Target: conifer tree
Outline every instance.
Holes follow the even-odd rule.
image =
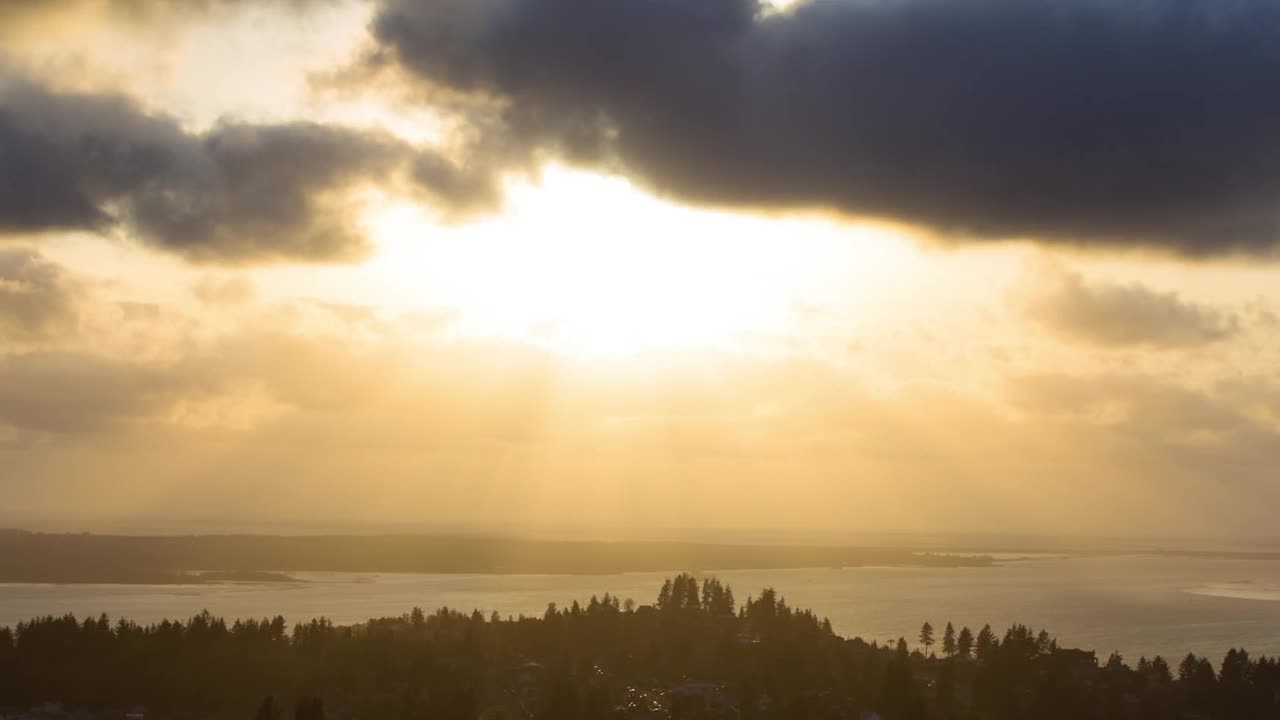
[[[974,642],[974,638],[970,629],[967,626],[962,628],[957,637],[957,653],[963,658],[967,658],[971,656]]]
[[[989,624],[987,624],[980,630],[976,640],[975,646],[976,656],[979,660],[986,660],[990,655],[991,650],[995,647],[996,642],[994,634]]]
[[[920,631],[919,638],[921,644],[924,648],[926,656],[930,655],[931,648],[934,644],[934,630],[932,624],[926,621],[922,626]]]

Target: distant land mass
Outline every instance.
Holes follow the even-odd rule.
[[[12,530],[0,532],[0,582],[160,584],[226,582],[296,582],[289,572],[473,573],[478,574],[607,574],[625,572],[658,572],[684,569],[723,570],[874,566],[983,567],[996,563],[989,555],[932,553],[900,548],[868,547],[743,545],[660,542],[553,541],[505,538],[416,535],[370,535],[286,536],[250,535],[134,536],[82,534],[51,534]]]

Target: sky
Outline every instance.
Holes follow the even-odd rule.
[[[1277,538],[1273,514],[1280,501],[1280,140],[1280,2],[1122,0],[698,0],[38,0],[0,6],[0,526],[67,531],[160,532],[468,531],[554,536],[667,537],[692,530],[723,539],[749,533],[1015,533]]]

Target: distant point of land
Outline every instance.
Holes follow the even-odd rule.
[[[49,583],[194,584],[222,582],[298,582],[295,572],[361,572],[465,574],[561,574],[590,575],[632,572],[816,568],[879,566],[926,567],[986,567],[996,563],[990,555],[922,552],[913,549],[873,547],[746,545],[664,542],[549,541],[505,538],[416,535],[374,535],[280,536],[258,535],[137,536],[78,534],[52,534],[13,531],[0,533],[0,582]]]

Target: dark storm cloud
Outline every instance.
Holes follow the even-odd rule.
[[[812,0],[784,13],[765,10],[754,0],[382,0],[373,28],[381,54],[432,87],[505,102],[503,123],[516,146],[559,153],[578,161],[621,170],[666,193],[694,202],[772,208],[820,208],[923,224],[956,237],[1034,237],[1066,243],[1155,247],[1191,255],[1273,251],[1280,233],[1280,3],[1270,0],[1073,0]]]
[[[452,213],[495,202],[496,193],[487,173],[466,171],[434,152],[412,146],[388,134],[301,122],[271,126],[225,123],[203,134],[186,133],[173,118],[146,113],[128,99],[109,95],[59,94],[20,80],[0,81],[0,233],[15,234],[67,229],[102,230],[121,223],[145,242],[199,261],[246,262],[279,260],[330,261],[355,258],[367,250],[346,192],[362,184],[397,184]]]
[[[77,309],[81,294],[80,284],[61,266],[46,260],[33,250],[16,248],[12,249],[0,249],[0,340],[35,340],[71,330],[76,325]]]
[[[1042,282],[1040,292],[1028,303],[1026,310],[1031,319],[1066,339],[1110,347],[1143,346],[1161,348],[1193,347],[1227,339],[1239,331],[1239,317],[1182,299],[1175,293],[1159,292],[1138,284],[1088,283],[1077,273],[1064,273],[1060,277]]]
[[[321,195],[387,176],[400,161],[403,148],[389,137],[300,123],[270,127],[238,125],[219,127],[198,140],[190,156],[177,156],[170,170],[130,195],[127,216],[142,237],[196,259],[220,260],[289,258],[295,259],[340,260],[357,257],[366,251],[365,240],[355,227],[350,206],[341,202],[327,202]]]

